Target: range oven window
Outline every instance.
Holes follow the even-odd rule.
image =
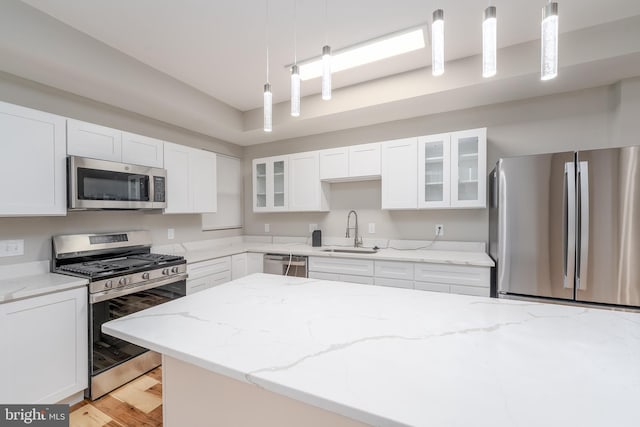
[[[95,375],[141,354],[148,350],[146,349],[102,333],[101,328],[103,323],[152,307],[186,295],[186,284],[184,280],[162,286],[137,292],[92,304],[90,305],[92,326],[91,343],[92,347],[91,358],[91,374]]]
[[[85,168],[77,168],[77,198],[80,200],[106,200],[129,201],[150,201],[150,180],[148,175],[118,172]]]

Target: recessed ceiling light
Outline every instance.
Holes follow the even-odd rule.
[[[332,52],[331,59],[331,69],[332,73],[356,67],[416,50],[420,49],[425,47],[424,32],[424,28],[420,27],[394,33],[378,38],[361,43],[336,51]],[[322,56],[304,61],[298,63],[299,67],[301,80],[308,80],[322,76],[323,72]],[[290,64],[285,67],[289,68]]]

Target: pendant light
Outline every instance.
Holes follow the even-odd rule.
[[[322,100],[330,100],[332,95],[331,94],[331,49],[328,43],[328,19],[327,4],[328,0],[325,0],[325,24],[326,28],[325,41],[325,45],[322,49],[322,66],[323,70],[322,79]]]
[[[294,0],[294,62],[291,68],[291,116],[296,117],[300,116],[300,77],[299,68],[297,64],[297,0]]]
[[[490,6],[485,9],[483,22],[482,26],[483,34],[483,77],[487,78],[495,76],[497,71],[497,22],[496,7]]]
[[[266,0],[266,22],[265,26],[266,42],[266,74],[267,80],[264,86],[263,99],[263,111],[264,115],[263,120],[263,126],[264,132],[272,132],[272,99],[271,86],[269,82],[269,33],[268,29],[269,19],[269,0]]]
[[[444,72],[444,14],[442,9],[438,9],[433,12],[432,31],[432,72],[433,76],[441,76]]]
[[[558,72],[558,3],[549,1],[542,9],[541,36],[541,80],[549,80],[555,78]]]

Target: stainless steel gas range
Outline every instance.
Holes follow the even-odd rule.
[[[53,237],[52,271],[89,279],[89,367],[90,385],[85,395],[92,400],[96,399],[144,373],[160,365],[160,355],[146,349],[102,333],[101,328],[103,323],[186,295],[186,261],[180,256],[155,254],[150,252],[151,238],[149,231],[130,231],[110,233],[63,235]]]

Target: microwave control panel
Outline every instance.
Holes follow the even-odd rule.
[[[165,202],[165,177],[157,176],[153,176],[154,182],[154,196],[153,201],[156,202]]]

